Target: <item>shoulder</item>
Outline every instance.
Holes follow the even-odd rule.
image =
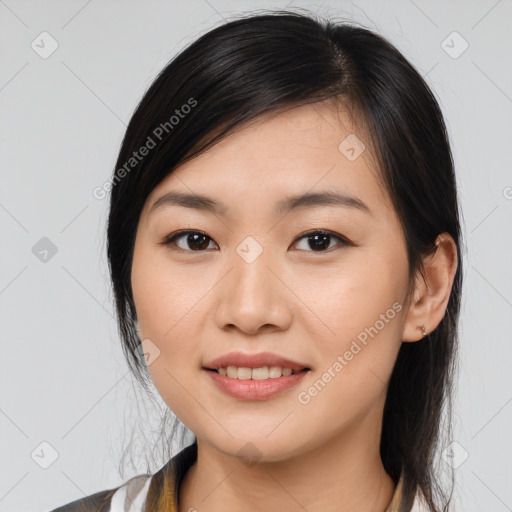
[[[177,510],[177,498],[180,483],[184,475],[197,458],[197,445],[195,441],[193,444],[185,448],[173,457],[154,474],[146,474],[135,476],[120,486],[112,489],[101,491],[66,504],[48,512],[142,512],[148,502],[150,509],[163,509],[158,505],[162,502],[166,504],[166,510]]]
[[[117,488],[115,489],[101,491],[96,493],[74,501],[52,510],[49,512],[90,512],[109,511],[111,498],[114,493],[116,492]]]
[[[49,512],[113,512],[129,510],[134,512],[142,509],[150,482],[153,475],[137,475],[116,488],[105,490],[86,496],[52,510]]]

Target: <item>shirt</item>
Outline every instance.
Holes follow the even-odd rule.
[[[49,512],[145,512],[146,502],[156,503],[161,493],[164,474],[170,475],[175,486],[166,489],[167,494],[166,498],[170,504],[170,508],[164,512],[178,512],[177,501],[179,486],[186,472],[194,463],[197,457],[197,442],[182,450],[168,461],[162,468],[152,475],[144,474],[133,477],[120,486],[113,489],[101,491],[69,503]],[[403,473],[396,487],[390,504],[385,512],[397,512],[402,494]],[[421,502],[417,493],[411,512],[428,512],[426,506]]]

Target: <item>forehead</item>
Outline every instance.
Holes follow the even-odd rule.
[[[356,128],[347,114],[331,105],[323,103],[316,103],[292,109],[251,123],[228,136],[207,151],[173,170],[151,193],[145,205],[147,215],[153,203],[163,194],[171,190],[214,197],[233,209],[263,208],[266,202],[272,208],[285,196],[330,191],[360,198],[366,204],[372,204],[375,210],[389,208],[389,199],[381,184],[378,171],[375,167],[366,135]]]

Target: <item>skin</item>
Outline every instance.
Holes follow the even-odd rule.
[[[197,436],[198,460],[187,473],[180,488],[180,512],[242,510],[249,512],[273,510],[339,512],[385,511],[396,489],[379,456],[382,417],[388,383],[401,343],[418,341],[424,337],[417,326],[424,324],[430,333],[440,322],[445,312],[457,264],[455,244],[446,232],[438,237],[438,250],[426,259],[427,279],[416,277],[413,299],[406,303],[409,288],[406,246],[399,220],[371,162],[369,147],[352,162],[337,148],[349,133],[356,133],[363,142],[366,137],[352,126],[348,117],[325,102],[299,107],[257,122],[233,134],[197,158],[177,168],[154,189],[146,201],[137,230],[131,278],[141,340],[149,339],[160,352],[148,366],[152,381],[165,402]],[[208,361],[231,351],[276,353],[313,368],[295,388],[263,401],[235,399],[218,390],[202,366]],[[308,390],[366,328],[374,325],[396,302],[402,307],[334,378],[306,404],[298,402],[298,394]],[[275,216],[274,203],[289,195],[327,190],[343,192],[364,201],[371,213],[356,208],[319,205]],[[170,190],[207,195],[228,208],[222,215],[174,205],[157,208],[149,215],[151,204]],[[208,234],[202,249],[194,251],[186,234],[168,246],[161,244],[172,232],[189,229]],[[320,228],[347,239],[354,245],[343,245],[335,236],[317,251],[304,233]],[[235,250],[250,235],[264,251],[250,264]],[[258,462],[250,465],[237,455],[250,442],[257,448]]]

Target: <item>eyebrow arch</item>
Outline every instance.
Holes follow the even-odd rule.
[[[313,207],[318,206],[332,206],[353,208],[371,214],[369,207],[361,200],[355,197],[331,191],[307,193],[287,197],[279,201],[276,205],[274,212],[277,215],[283,215],[293,210]],[[174,191],[166,193],[153,203],[147,216],[157,209],[166,206],[175,205],[222,215],[228,210],[227,206],[203,195],[186,193]]]

